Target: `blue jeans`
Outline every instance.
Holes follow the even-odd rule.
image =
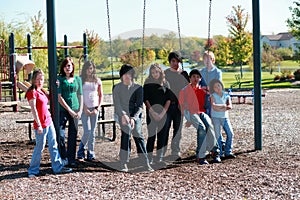
[[[205,113],[202,113],[198,114],[191,114],[190,117],[190,121],[192,124],[197,130],[197,143],[196,154],[197,158],[205,158],[206,156],[206,151],[212,151],[218,154],[219,154],[219,146],[216,139],[215,134],[214,128],[211,120],[209,116]]]
[[[181,114],[181,111],[178,104],[172,104],[169,106],[168,113],[168,114],[170,117],[167,123],[168,123],[167,130],[166,129],[167,134],[166,137],[165,146],[167,147],[169,135],[169,131],[171,127],[171,122],[173,122],[173,133],[171,145],[171,154],[175,156],[179,156],[180,152],[180,142],[182,134],[182,128],[183,118]]]
[[[159,121],[155,121],[152,117],[151,118],[149,113],[147,113],[147,122],[148,136],[146,148],[148,148],[147,149],[149,160],[151,156],[151,160],[152,159],[154,146],[156,137],[157,135],[157,150],[156,154],[158,158],[163,158],[167,147],[166,144],[167,137],[168,133],[169,119],[170,117],[168,113],[166,113],[164,117]]]
[[[39,173],[41,157],[43,151],[46,144],[46,140],[48,140],[48,147],[50,155],[51,160],[51,164],[53,172],[56,173],[60,172],[63,167],[63,163],[59,153],[56,138],[56,134],[55,129],[53,123],[51,123],[48,127],[44,128],[42,134],[38,134],[37,130],[34,130],[36,139],[36,145],[33,152],[31,161],[30,166],[28,170],[28,174],[31,175],[38,175]]]
[[[221,128],[222,126],[224,130],[226,135],[225,148],[225,152],[222,151],[222,148],[220,148],[220,155],[224,155],[222,154],[225,153],[225,156],[231,154],[232,154],[233,141],[233,137],[234,135],[233,131],[229,118],[212,118],[212,120],[216,134],[219,146],[221,146],[223,142],[222,134],[221,132]]]
[[[73,118],[68,112],[61,111],[60,114],[60,119],[59,123],[60,131],[60,137],[58,142],[59,144],[60,156],[61,154],[62,159],[68,159],[69,164],[75,163],[76,149],[76,142],[78,130],[78,119]],[[65,141],[66,123],[69,122],[68,127],[68,133],[67,148],[66,150]]]
[[[90,159],[95,158],[95,154],[94,150],[95,144],[95,131],[97,123],[99,113],[98,111],[96,115],[89,115],[91,116],[86,115],[83,111],[81,118],[83,129],[84,132],[83,133],[77,154],[77,157],[80,158],[85,158],[85,153],[84,155],[85,147],[87,144],[88,155],[87,159]],[[93,108],[89,108],[90,111],[92,111],[95,109]]]
[[[135,121],[135,125],[134,129],[128,124],[129,125],[124,125],[120,124],[121,130],[121,136],[120,155],[120,160],[121,164],[125,164],[129,161],[131,148],[131,143],[130,138],[132,133],[136,145],[138,156],[142,158],[143,159],[145,163],[143,164],[148,164],[149,162],[146,148],[143,135],[142,132],[142,122],[141,118],[139,118]]]

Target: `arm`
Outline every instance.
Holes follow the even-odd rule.
[[[58,101],[63,108],[67,111],[68,111],[71,116],[73,117],[77,117],[77,113],[74,112],[65,101],[63,97],[62,98],[61,94],[58,94]]]
[[[129,107],[133,108],[134,112],[130,114],[131,120],[132,118],[135,122],[139,117],[143,110],[143,88],[140,86],[134,91],[133,96],[135,97],[131,98],[133,97],[130,98]]]
[[[158,120],[157,121],[161,120],[165,115],[166,114],[171,103],[171,101],[169,100],[167,101],[166,102],[162,111],[158,116]]]
[[[215,103],[215,99],[211,94],[211,99],[210,97],[211,101],[212,109],[218,112],[222,112],[226,111],[226,104],[217,104]]]
[[[228,110],[232,109],[232,102],[230,97],[228,94],[226,104],[226,110]]]
[[[120,97],[121,92],[119,88],[119,85],[117,85],[113,87],[113,102],[115,110],[116,115],[120,118],[121,116],[121,119],[119,119],[119,122],[124,125],[128,124],[129,122],[129,117],[127,113],[123,110],[121,103],[121,95]]]
[[[43,133],[43,128],[42,128],[40,120],[38,114],[36,107],[36,99],[34,98],[29,101],[30,108],[31,106],[31,111],[33,115],[35,121],[36,121],[38,128],[38,132],[39,134]]]

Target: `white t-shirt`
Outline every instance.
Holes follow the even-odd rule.
[[[97,82],[85,82],[82,87],[83,93],[83,101],[84,105],[88,107],[89,108],[95,107],[99,106],[99,100],[98,87],[102,85],[102,82],[98,77]]]

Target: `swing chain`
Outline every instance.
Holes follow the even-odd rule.
[[[113,63],[112,46],[111,31],[110,20],[109,5],[109,4],[108,0],[106,0],[107,9],[107,13],[108,27],[109,38],[110,52],[110,59],[111,71],[113,86],[114,84],[114,77],[113,73],[114,73]]]
[[[212,0],[209,0],[209,10],[208,25],[208,33],[207,46],[207,50],[209,51],[211,47],[210,35],[211,33],[211,14]]]
[[[146,9],[146,0],[144,0],[143,15],[143,25],[142,40],[142,64],[141,68],[142,66],[141,79],[141,83],[143,83],[143,76],[144,60],[144,50],[145,46],[144,48],[145,38],[145,25]]]
[[[180,20],[179,15],[178,4],[177,0],[175,0],[176,6],[177,19],[178,29],[178,33],[179,41],[180,53],[182,50],[182,43],[181,39],[180,24]]]

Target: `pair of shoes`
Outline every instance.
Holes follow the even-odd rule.
[[[204,165],[209,164],[207,160],[204,158],[197,158],[197,163],[201,164],[199,165]]]
[[[215,156],[213,158],[213,163],[221,163],[221,159],[219,155]]]
[[[225,155],[225,158],[228,159],[232,159],[237,158],[235,157],[237,156],[232,153]]]
[[[128,172],[128,169],[127,164],[121,164],[120,171],[123,172]]]
[[[34,178],[38,175],[33,174],[29,174],[28,177],[29,178]]]
[[[62,174],[69,173],[73,171],[72,168],[62,167],[64,168],[60,169],[62,170],[56,173],[53,174]]]

